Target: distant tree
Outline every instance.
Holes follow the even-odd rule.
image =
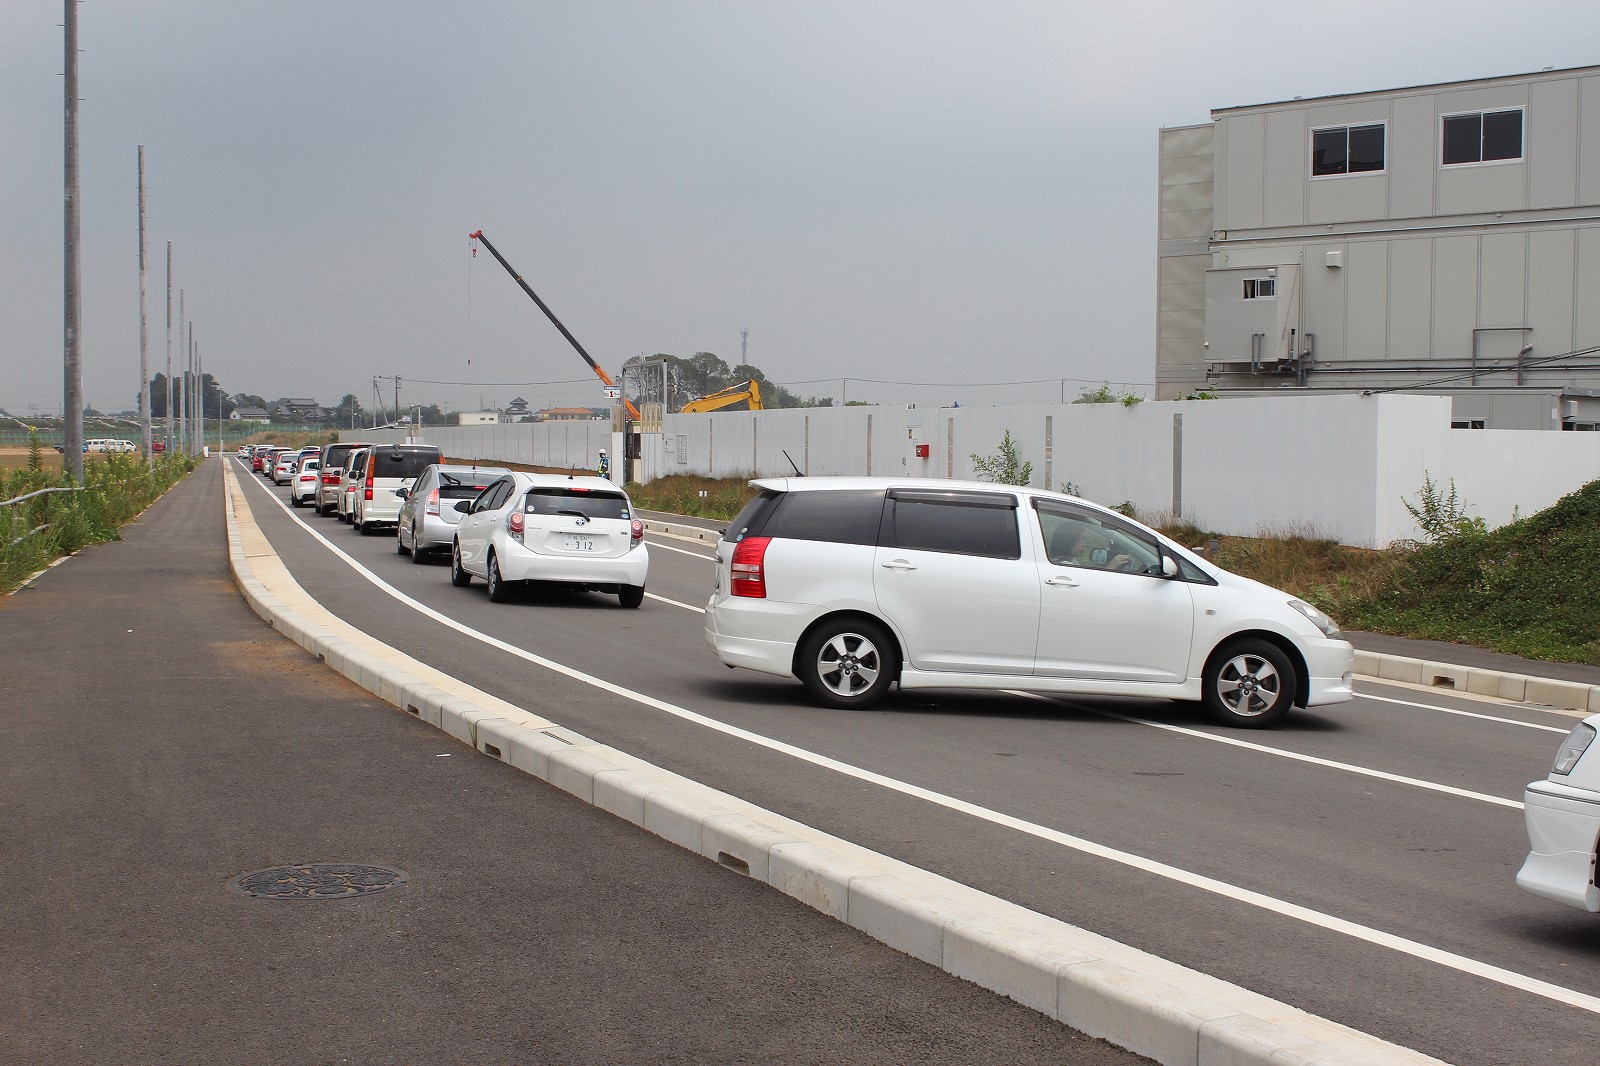
[[[329,419],[331,423],[340,427],[353,428],[362,421],[364,413],[359,400],[354,394],[347,393],[329,413]],[[261,406],[265,406],[264,401]]]
[[[267,401],[259,395],[239,393],[231,396],[235,407],[256,407],[265,410],[268,406]]]

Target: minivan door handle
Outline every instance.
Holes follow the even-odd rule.
[[[913,571],[917,569],[916,565],[905,559],[895,559],[881,564],[882,567],[887,569],[905,571]]]
[[[1048,585],[1066,587],[1079,587],[1079,583],[1066,575],[1058,575],[1045,579],[1044,583]]]

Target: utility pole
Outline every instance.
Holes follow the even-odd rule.
[[[399,400],[401,385],[401,376],[397,374],[393,377],[394,393],[394,409],[396,413],[397,420],[401,409]]]
[[[179,288],[178,342],[185,361],[182,381],[177,391],[179,404],[178,417],[178,429],[175,444],[177,450],[186,451],[188,438],[187,428],[189,376],[187,366],[187,344],[184,328],[185,319],[184,290]]]
[[[79,78],[78,73],[78,25],[77,0],[64,0],[65,14],[64,237],[64,419],[63,466],[80,485],[84,478],[82,373],[80,347],[81,309],[80,208],[78,115]]]
[[[144,178],[144,145],[138,145],[138,203],[139,221],[138,232],[140,343],[140,387],[139,402],[142,445],[147,464],[153,466],[151,408],[148,361],[148,299],[146,213],[146,202]]]
[[[172,242],[168,241],[166,245],[167,256],[166,269],[166,347],[165,408],[166,422],[164,448],[169,452],[175,449],[176,444],[174,430],[174,392],[172,378],[172,347],[173,343],[172,326],[173,322],[172,307]]]

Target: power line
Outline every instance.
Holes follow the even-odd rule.
[[[1600,353],[1600,345],[1576,350],[1508,366],[1491,365],[1472,369],[1434,380],[1380,388],[1363,390],[1363,395],[1372,395],[1426,388],[1489,374],[1532,369],[1571,358]],[[1383,372],[1382,368],[1375,368],[1373,372]]]

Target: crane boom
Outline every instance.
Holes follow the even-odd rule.
[[[469,235],[469,239],[479,241],[513,278],[582,357],[601,380],[608,386],[615,386],[615,382],[607,373],[587,352],[579,342],[521,276],[498,251],[479,229]],[[639,421],[639,413],[633,404],[623,395],[622,401],[632,421]]]

